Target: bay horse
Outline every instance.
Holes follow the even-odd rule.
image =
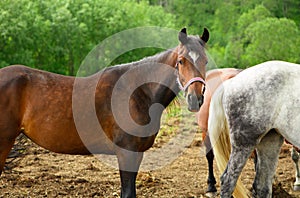
[[[257,154],[256,173],[253,185],[253,190],[252,195],[255,197],[272,197],[272,184],[278,160],[280,149],[285,139],[296,147],[300,147],[299,129],[300,125],[299,119],[300,95],[300,65],[281,61],[270,61],[249,68],[241,72],[233,78],[226,81],[216,91],[211,100],[209,112],[208,129],[211,142],[219,169],[224,172],[221,177],[221,190],[220,195],[224,198],[230,198],[234,190],[234,197],[247,197],[248,192],[243,189],[239,192],[235,192],[239,187],[237,181],[244,166],[251,153],[255,149]]]
[[[136,62],[110,67],[90,76],[78,78],[55,74],[18,65],[6,67],[0,70],[0,109],[1,113],[0,120],[0,169],[2,173],[7,156],[13,145],[16,137],[21,133],[25,134],[31,140],[40,146],[54,152],[66,154],[78,154],[82,155],[103,153],[117,155],[121,184],[121,198],[136,197],[136,190],[135,183],[138,170],[143,157],[143,153],[151,147],[158,132],[163,108],[153,112],[151,106],[158,104],[166,108],[180,91],[180,87],[185,92],[189,111],[198,111],[203,101],[203,92],[205,84],[205,68],[208,61],[205,51],[205,45],[209,38],[208,29],[204,29],[202,36],[187,35],[185,27],[178,34],[179,45],[174,48]],[[136,87],[126,104],[130,112],[131,119],[137,124],[133,127],[125,126],[128,131],[118,125],[122,120],[116,120],[114,113],[122,115],[126,121],[127,117],[122,108],[118,109],[113,113],[112,97],[115,85],[119,83],[120,99],[129,86],[133,86],[137,79],[148,78],[149,75],[161,78]],[[84,99],[79,101],[74,100],[73,91],[75,80],[77,84],[77,91],[85,98],[91,97],[95,100],[92,105],[96,110],[97,123],[91,122],[92,112],[86,111],[87,107]],[[78,122],[85,127],[85,136],[90,138],[89,142],[82,142],[82,134],[78,134],[74,118],[75,112],[79,117]],[[97,84],[93,96],[87,96],[87,91],[96,80]],[[101,130],[97,131],[95,137],[93,129],[98,129],[96,125],[101,125]],[[79,107],[81,111],[73,112],[74,104]],[[126,81],[121,80],[125,74],[131,77]]]
[[[213,196],[217,191],[216,186],[215,188],[216,180],[214,175],[213,166],[214,154],[211,146],[209,137],[207,134],[208,123],[209,111],[209,107],[211,99],[212,96],[216,89],[225,81],[235,76],[241,71],[240,69],[230,68],[224,68],[222,69],[217,69],[211,70],[206,73],[206,90],[204,94],[204,101],[198,113],[196,114],[197,118],[198,125],[202,134],[202,140],[206,150],[206,157],[208,164],[208,177],[207,181],[208,187],[206,193],[209,197]]]

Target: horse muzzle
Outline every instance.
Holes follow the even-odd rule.
[[[180,89],[185,92],[186,96],[186,100],[188,105],[188,110],[192,112],[196,112],[199,111],[200,108],[203,103],[204,99],[205,85],[205,80],[200,77],[195,77],[191,79],[183,86],[180,81],[178,77],[177,80]],[[200,96],[196,94],[195,90],[194,90],[189,93],[186,92],[188,92],[188,88],[195,82],[199,82],[204,85],[202,92]]]
[[[192,112],[198,112],[200,108],[203,103],[204,99],[204,97],[201,93],[200,97],[196,97],[198,96],[195,94],[188,94],[186,98],[188,106],[188,110]]]

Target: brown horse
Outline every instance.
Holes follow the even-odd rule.
[[[232,68],[226,68],[222,69],[218,69],[212,70],[207,72],[206,77],[206,90],[207,90],[204,95],[204,101],[197,115],[198,124],[202,133],[202,138],[204,145],[206,149],[206,157],[208,164],[208,171],[209,171],[207,183],[208,183],[207,195],[212,196],[217,190],[215,186],[216,182],[214,175],[213,168],[213,162],[214,156],[210,141],[209,136],[207,136],[207,132],[209,112],[209,107],[211,98],[216,89],[225,81],[237,75],[241,70]]]
[[[176,96],[182,87],[186,94],[189,111],[198,111],[203,101],[205,70],[207,59],[205,52],[205,44],[210,37],[206,28],[201,36],[188,36],[184,27],[179,33],[179,45],[174,48],[136,62],[108,68],[88,77],[77,78],[64,76],[34,69],[23,66],[10,66],[0,70],[0,108],[1,112],[0,121],[0,170],[2,171],[8,154],[12,147],[17,136],[22,133],[39,145],[53,152],[69,154],[80,154],[103,153],[116,155],[118,160],[121,182],[121,197],[136,197],[135,181],[144,152],[151,147],[158,132],[162,112]],[[120,100],[128,90],[127,88],[137,86],[125,103],[125,111],[122,106],[117,108],[113,106],[113,92],[119,93]],[[150,77],[160,78],[141,85],[135,85],[135,82]],[[91,97],[94,104],[90,105],[95,109],[96,122],[92,121],[93,113],[86,103]],[[93,95],[88,95],[94,81],[96,84]],[[135,122],[134,126],[128,121],[127,108],[129,112],[129,117]],[[129,80],[121,80],[124,75],[129,75]],[[74,83],[76,83],[76,92],[74,97]],[[159,102],[160,108],[154,108]],[[78,133],[78,126],[83,132]],[[98,125],[102,125],[99,131]],[[118,121],[114,116],[118,116]]]

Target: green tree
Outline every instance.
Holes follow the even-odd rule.
[[[294,62],[300,61],[297,54],[300,54],[299,41],[299,30],[295,22],[289,19],[272,17],[271,12],[261,4],[254,9],[242,14],[238,20],[236,32],[231,38],[226,47],[225,54],[225,61],[228,66],[243,68],[251,66],[264,61],[277,59]]]
[[[249,12],[244,13],[239,17],[237,21],[236,30],[230,35],[230,39],[226,46],[224,55],[226,64],[225,67],[241,67],[241,62],[240,64],[241,57],[245,52],[245,45],[247,45],[245,38],[245,35],[246,31],[245,31],[252,23],[260,21],[272,16],[270,12],[264,6],[260,5],[258,7],[257,5],[254,9],[247,11]]]
[[[176,24],[178,28],[180,28],[184,26],[188,28],[188,32],[192,34],[199,34],[199,30],[205,27],[211,28],[212,24],[213,24],[214,18],[215,9],[219,3],[223,1],[219,0],[172,0],[166,1],[156,0],[152,0],[149,2],[158,2],[159,5],[163,5],[167,11],[171,13],[176,16]]]
[[[253,23],[264,20],[269,17],[280,18],[287,18],[295,21],[299,29],[300,13],[300,1],[296,0],[286,0],[282,1],[278,0],[254,0],[250,1],[238,0],[225,0],[227,1],[213,0],[209,1],[205,0],[174,0],[149,0],[151,3],[164,6],[166,10],[176,15],[177,21],[177,25],[185,25],[194,31],[198,30],[197,28],[205,26],[210,30],[211,38],[208,45],[210,53],[219,67],[245,67],[246,61],[242,62],[242,56],[244,56],[246,52],[246,47],[250,44],[246,42],[246,29]]]
[[[298,0],[263,0],[262,2],[264,6],[270,10],[274,15],[275,16],[279,18],[288,18],[294,20],[299,28],[300,28],[300,1]]]
[[[264,61],[273,60],[282,60],[292,62],[299,62],[300,60],[299,53],[300,55],[300,32],[295,22],[292,20],[284,18],[267,18],[267,19],[253,23],[245,30],[245,35],[244,44],[247,43],[245,49],[245,53],[241,57],[241,61],[243,66],[255,65]]]
[[[31,48],[33,46],[34,40],[33,38],[28,36],[28,34],[31,34],[31,29],[28,27],[32,24],[35,19],[31,13],[27,12],[27,8],[31,6],[31,3],[28,1],[24,1],[27,6],[20,4],[20,2],[14,3],[7,0],[2,0],[4,1],[0,1],[0,30],[1,34],[0,45],[1,64],[13,64],[18,63],[17,59],[21,62],[27,62],[33,65],[34,61],[31,57],[33,56]],[[13,10],[19,10],[17,12]],[[2,57],[5,56],[5,58]]]
[[[96,0],[87,1],[81,0],[65,0],[59,1],[53,0],[41,1],[19,0],[12,1],[8,0],[2,0],[0,4],[0,67],[12,64],[23,64],[42,69],[63,74],[74,75],[81,62],[91,49],[104,39],[120,31],[139,26],[153,26],[174,27],[175,18],[170,14],[166,13],[162,7],[158,6],[151,6],[145,1],[138,3],[132,0],[114,0],[116,1],[104,0],[100,1]],[[144,49],[130,53],[115,61],[115,63],[132,61],[150,54],[153,50]]]

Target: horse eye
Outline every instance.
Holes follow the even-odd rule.
[[[177,62],[182,65],[184,63],[182,62],[184,61],[180,60]]]

